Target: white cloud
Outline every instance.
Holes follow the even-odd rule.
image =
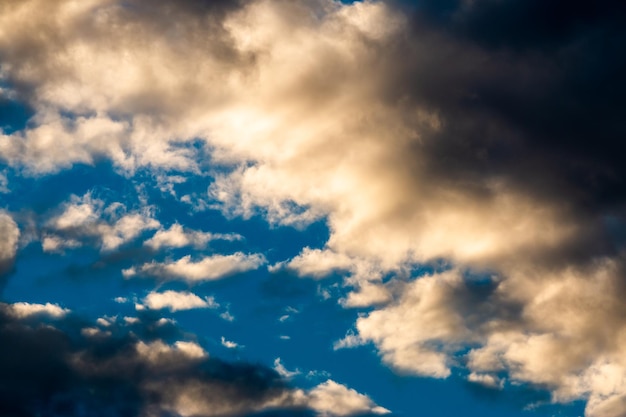
[[[169,345],[160,340],[147,343],[140,341],[135,344],[135,349],[140,356],[149,363],[162,365],[168,363],[175,367],[190,365],[189,360],[195,361],[208,357],[207,353],[201,346],[194,342],[180,341],[175,342],[173,345]]]
[[[238,343],[231,341],[226,340],[224,336],[221,337],[221,345],[229,349],[235,349],[241,347]]]
[[[52,236],[48,235],[43,237],[42,242],[42,248],[44,252],[60,252],[64,249],[69,248],[76,248],[82,246],[80,242],[74,239],[62,239],[61,237],[52,235]]]
[[[180,224],[176,223],[166,230],[162,229],[157,231],[155,235],[143,244],[157,250],[163,247],[179,248],[187,246],[192,246],[196,248],[204,248],[209,241],[218,239],[225,240],[240,240],[242,237],[236,234],[214,234],[207,232],[202,232],[184,229]]]
[[[483,374],[472,372],[467,377],[468,381],[483,385],[487,387],[494,388],[502,389],[505,381],[493,375],[487,374]]]
[[[80,239],[91,238],[97,238],[100,244],[101,250],[106,251],[115,250],[120,246],[135,239],[144,231],[158,228],[161,224],[151,216],[150,211],[146,208],[140,211],[126,213],[126,207],[120,203],[113,203],[105,207],[104,201],[92,197],[91,193],[87,193],[81,197],[72,196],[70,200],[63,205],[63,211],[49,220],[48,225],[50,232],[43,238],[42,243],[44,251],[56,252],[63,249],[81,246]]]
[[[100,326],[107,327],[111,325],[116,319],[116,317],[101,317],[96,320],[96,323],[100,325]]]
[[[173,319],[169,318],[161,318],[155,323],[159,326],[163,326],[169,324],[174,324],[177,322]]]
[[[384,304],[391,301],[392,297],[390,292],[384,285],[365,281],[357,284],[357,289],[348,293],[347,298],[339,300],[341,304],[346,307],[368,307],[368,306]]]
[[[173,262],[153,262],[144,264],[137,268],[133,268],[122,271],[126,277],[131,277],[138,274],[143,275],[152,276],[163,279],[177,279],[186,281],[190,283],[215,280],[221,279],[227,276],[256,269],[266,263],[265,258],[259,254],[246,254],[238,252],[230,255],[213,255],[202,258],[198,261],[192,261],[189,255]]]
[[[113,225],[103,225],[98,228],[102,241],[102,246],[103,250],[113,250],[125,243],[132,240],[145,230],[150,230],[158,227],[159,223],[156,219],[148,218],[146,214],[132,213],[119,218]]]
[[[161,293],[155,292],[149,293],[143,300],[144,303],[148,308],[157,310],[166,308],[173,312],[183,310],[187,310],[201,308],[217,308],[220,306],[215,301],[213,297],[205,297],[204,299],[190,292],[178,292],[170,290]]]
[[[306,405],[314,410],[321,416],[348,416],[359,413],[389,414],[390,411],[382,407],[378,406],[367,396],[334,381],[329,379],[325,382],[320,384],[307,393],[306,401]]]
[[[274,360],[274,369],[277,373],[283,377],[288,379],[300,374],[302,373],[297,369],[293,371],[291,371],[287,370],[283,363],[282,363],[280,358],[279,357]]]
[[[22,302],[16,302],[18,303],[8,304],[11,314],[19,318],[27,318],[40,315],[45,315],[57,319],[62,318],[71,312],[69,309],[63,308],[56,304],[49,303],[41,304]]]
[[[9,214],[2,210],[0,210],[0,236],[3,236],[0,240],[0,274],[6,272],[11,266],[15,258],[20,234],[18,226]]]
[[[327,276],[334,272],[341,271],[348,271],[352,269],[355,260],[343,254],[339,254],[328,250],[312,249],[307,247],[302,250],[302,253],[295,257],[285,264],[278,264],[271,267],[270,271],[278,270],[282,266],[296,271],[299,276],[308,276],[316,278],[322,278]]]
[[[463,285],[462,279],[456,271],[422,277],[414,281],[404,290],[398,303],[375,311],[357,320],[357,328],[360,338],[366,341],[372,341],[378,346],[384,361],[400,371],[440,378],[444,378],[450,375],[448,355],[439,346],[453,349],[460,342],[472,339],[469,330],[465,328],[463,318],[454,310],[455,290]]]
[[[226,311],[222,313],[221,312],[220,317],[224,320],[229,322],[233,322],[235,319],[235,317],[228,311]]]
[[[333,349],[336,350],[344,349],[348,348],[352,348],[364,345],[366,342],[362,338],[355,334],[351,331],[349,331],[344,338],[340,339],[333,343]]]
[[[182,341],[178,341],[174,343],[174,348],[178,351],[182,353],[189,358],[195,359],[204,358],[208,355],[201,346],[194,342]]]
[[[81,333],[84,337],[93,338],[103,338],[111,336],[112,333],[109,331],[105,331],[101,329],[94,327],[88,327],[81,329]]]

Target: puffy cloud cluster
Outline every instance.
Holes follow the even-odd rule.
[[[400,371],[440,377],[448,376],[454,366],[464,367],[471,380],[500,387],[499,375],[505,372],[510,380],[550,388],[555,401],[588,399],[587,415],[601,417],[624,415],[626,395],[623,328],[624,252],[626,245],[622,99],[626,91],[623,78],[624,8],[616,2],[579,3],[511,0],[501,2],[423,1],[411,12],[392,2],[370,1],[347,4],[329,0],[218,2],[164,2],[97,0],[86,2],[27,0],[0,4],[0,75],[36,113],[23,130],[0,135],[0,159],[29,175],[55,172],[68,166],[107,158],[130,176],[138,167],[197,173],[201,162],[189,142],[199,138],[210,151],[213,163],[232,168],[218,171],[207,196],[228,215],[247,217],[261,212],[269,222],[302,227],[325,216],[331,233],[324,250],[309,249],[280,265],[315,278],[333,272],[347,272],[354,290],[342,302],[347,306],[383,305],[357,321],[358,336],[377,345],[384,361]],[[125,273],[197,282],[259,267],[266,261],[259,255],[233,254],[147,263]],[[76,200],[50,227],[64,233],[78,226],[101,239],[103,249],[112,249],[158,224],[139,213],[117,218],[111,224],[92,219],[93,204]],[[154,245],[200,245],[206,238],[171,229],[152,239]],[[18,232],[12,221],[0,218],[0,226],[11,232],[0,247],[0,262],[13,259]],[[409,280],[413,265],[444,263],[444,270]],[[391,283],[381,284],[384,273],[398,276]],[[46,246],[51,250],[61,247],[53,236]]]
[[[63,207],[63,211],[49,220],[46,228],[48,230],[42,239],[42,246],[45,252],[61,251],[66,248],[74,248],[82,245],[84,240],[95,239],[102,251],[111,251],[140,236],[143,231],[157,229],[160,225],[147,208],[133,212],[127,212],[126,207],[121,203],[113,203],[105,207],[104,201],[93,197],[89,192],[82,197],[74,196]]]

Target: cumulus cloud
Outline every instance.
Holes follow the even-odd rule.
[[[229,255],[213,255],[202,258],[197,261],[192,261],[190,254],[176,261],[170,262],[154,262],[146,263],[138,267],[133,267],[123,271],[125,277],[130,277],[137,275],[145,275],[167,280],[183,280],[189,283],[195,283],[205,281],[218,280],[230,275],[256,269],[266,263],[265,258],[259,254],[246,254],[239,252]]]
[[[173,312],[183,310],[202,308],[216,308],[220,307],[213,297],[205,297],[204,299],[190,292],[178,292],[170,290],[162,292],[151,292],[143,299],[144,305],[151,309],[159,310],[160,309],[168,309]]]
[[[391,411],[373,403],[369,397],[332,380],[328,380],[313,389],[308,393],[306,402],[308,406],[316,410],[320,416],[347,416],[359,413],[387,414]]]
[[[624,286],[625,212],[622,99],[626,92],[623,80],[624,10],[616,1],[574,5],[564,1],[448,2],[423,1],[409,14],[393,3],[374,1],[345,4],[329,0],[221,2],[214,6],[184,1],[168,7],[135,0],[132,7],[110,0],[83,2],[33,0],[1,4],[0,31],[1,76],[36,113],[24,129],[0,136],[0,158],[31,176],[105,158],[130,176],[138,167],[198,173],[197,150],[187,144],[198,137],[211,152],[212,161],[234,169],[221,170],[208,190],[212,206],[231,216],[263,215],[270,223],[303,226],[325,217],[331,234],[323,250],[309,249],[281,265],[317,278],[336,271],[369,279],[396,272],[407,284],[385,294],[386,288],[353,282],[355,291],[346,297],[345,306],[383,305],[357,321],[358,336],[375,343],[386,363],[401,371],[439,377],[449,376],[451,367],[467,361],[467,372],[485,380],[495,372],[507,372],[512,380],[550,388],[555,402],[586,398],[589,416],[604,417],[624,415],[622,294]],[[97,204],[82,199],[67,205],[65,212],[49,224],[53,233],[72,243],[74,226],[101,241],[102,250],[110,250],[159,225],[143,213],[132,213],[101,223]],[[145,264],[126,272],[195,282],[258,267],[265,262],[259,255],[234,254]],[[2,241],[0,262],[13,262],[18,230],[4,215],[0,224],[13,237]],[[404,273],[415,265],[441,262],[451,268],[416,278]],[[64,245],[51,234],[46,247],[57,251]],[[456,357],[470,346],[468,357]]]
[[[18,303],[6,304],[6,306],[10,314],[18,318],[28,318],[38,316],[47,316],[53,318],[62,318],[67,315],[70,311],[69,309],[63,308],[56,304],[49,303],[41,304],[21,302],[16,302]]]
[[[127,212],[126,207],[120,203],[113,203],[106,206],[103,200],[92,197],[91,193],[87,193],[81,197],[72,196],[69,202],[64,203],[61,212],[50,219],[47,224],[48,234],[43,237],[42,244],[44,251],[56,252],[66,248],[74,248],[82,245],[83,240],[96,239],[102,251],[112,251],[124,244],[133,240],[145,231],[158,228],[160,224],[151,214],[149,209],[145,208],[139,211]]]
[[[621,339],[625,324],[619,319],[624,307],[613,296],[617,288],[622,288],[622,262],[604,260],[583,269],[571,268],[564,271],[524,271],[505,280],[489,279],[473,280],[456,270],[424,276],[410,284],[394,302],[357,320],[358,337],[376,344],[385,362],[401,372],[442,378],[448,376],[453,368],[463,362],[470,372],[468,380],[497,388],[503,387],[502,372],[506,370],[511,383],[530,383],[551,389],[554,402],[569,402],[583,397],[588,400],[586,413],[591,416],[616,416],[622,413],[618,406],[624,387],[620,382],[625,368],[621,357],[623,350]]]

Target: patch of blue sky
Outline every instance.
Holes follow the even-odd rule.
[[[29,119],[33,116],[34,112],[32,108],[25,103],[17,100],[11,97],[14,94],[10,85],[0,79],[0,130],[5,134],[10,134],[16,131],[23,129],[26,125]]]

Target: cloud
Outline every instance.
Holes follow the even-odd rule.
[[[216,6],[186,1],[174,6],[135,1],[132,8],[115,1],[72,2],[32,0],[2,4],[0,27],[17,29],[0,32],[2,79],[36,112],[24,129],[0,137],[0,157],[25,175],[38,175],[105,158],[128,176],[140,168],[199,173],[198,149],[187,145],[198,138],[221,167],[207,193],[211,206],[230,216],[262,215],[271,223],[302,227],[324,217],[331,233],[323,250],[309,249],[281,264],[314,278],[337,272],[355,275],[355,265],[366,265],[365,282],[390,272],[406,283],[382,297],[382,287],[357,284],[345,300],[346,307],[383,304],[357,321],[359,336],[376,344],[384,361],[400,371],[445,378],[468,347],[467,371],[482,375],[504,371],[512,380],[549,388],[555,401],[587,400],[589,416],[624,415],[622,374],[624,259],[626,228],[623,151],[624,43],[623,6],[615,2],[579,3],[510,0],[506,2],[422,1],[409,12],[392,2],[339,3],[328,0],[221,2]],[[137,237],[137,231],[158,228],[145,213],[134,213],[103,223],[93,217],[99,209],[77,199],[51,228],[54,236],[73,239],[71,219],[81,225],[76,235],[97,238],[105,251]],[[235,254],[146,264],[126,272],[194,282],[261,266],[259,255]],[[19,231],[5,215],[0,225],[12,233],[2,242],[0,262],[11,264]],[[412,270],[425,264],[447,266],[427,275]],[[62,243],[50,239],[47,248],[61,249]]]
[[[229,322],[233,322],[235,319],[235,317],[228,311],[226,311],[222,313],[221,312],[220,317],[224,320]]]
[[[148,343],[140,341],[135,344],[135,349],[140,358],[152,364],[157,365],[165,363],[172,363],[175,367],[175,361],[181,356],[188,360],[195,360],[207,358],[207,354],[201,346],[194,342],[178,341],[171,345],[165,344],[163,341],[158,340]],[[187,361],[181,361],[181,365],[188,366]]]
[[[137,268],[135,267],[122,271],[126,277],[131,277],[137,275],[145,275],[167,280],[174,280],[178,279],[183,280],[189,283],[195,283],[205,281],[218,280],[230,275],[256,269],[266,262],[264,257],[259,254],[246,254],[239,252],[229,255],[213,255],[202,258],[198,261],[192,261],[190,254],[174,262],[153,262],[144,264]]]
[[[505,381],[493,375],[487,374],[481,374],[472,372],[467,377],[468,381],[476,383],[487,387],[501,389],[504,387],[504,383]]]
[[[351,291],[345,299],[341,299],[340,302],[344,307],[364,307],[388,303],[392,298],[390,291],[382,284],[374,284],[366,281],[357,284],[357,290]]]
[[[192,246],[199,249],[204,248],[209,241],[218,239],[229,240],[239,240],[243,238],[235,234],[215,234],[204,232],[185,230],[180,224],[176,223],[166,230],[162,229],[157,231],[154,236],[143,244],[155,250],[165,247],[174,248],[179,248],[187,246]]]
[[[277,373],[283,377],[288,379],[300,374],[302,373],[297,369],[293,371],[291,371],[287,370],[279,357],[274,360],[274,369]]]
[[[231,341],[226,340],[222,335],[221,340],[221,345],[229,349],[235,349],[241,346],[238,343]]]
[[[20,231],[17,225],[10,215],[4,211],[0,209],[0,236],[3,236],[0,240],[0,277],[6,273],[11,269],[15,259],[20,235]]]
[[[0,194],[6,194],[10,193],[10,189],[8,187],[8,183],[9,183],[5,172],[0,172]]]
[[[359,413],[388,414],[390,411],[373,403],[370,398],[332,380],[328,380],[313,389],[308,393],[306,402],[308,406],[317,411],[320,416],[347,416]]]
[[[5,304],[8,310],[11,315],[20,319],[43,315],[48,317],[57,319],[65,317],[70,311],[69,309],[63,308],[56,304],[49,303],[43,304],[20,302],[9,304]]]
[[[333,343],[333,350],[337,350],[356,347],[364,345],[366,343],[359,335],[355,335],[353,331],[349,331],[344,338],[340,339]]]
[[[124,244],[133,240],[145,231],[158,228],[161,224],[153,218],[148,208],[133,212],[127,212],[125,206],[120,203],[113,203],[106,206],[104,201],[92,197],[91,193],[87,193],[81,197],[71,196],[70,201],[63,204],[63,211],[50,219],[47,223],[48,234],[43,238],[42,243],[44,251],[59,251],[66,248],[74,248],[82,245],[82,241],[90,239],[96,239],[102,251],[112,251]]]
[[[422,277],[405,289],[397,303],[373,312],[357,320],[357,329],[361,339],[376,342],[384,361],[401,371],[442,378],[450,375],[448,357],[439,346],[445,349],[460,347],[464,337],[471,339],[474,335],[464,325],[463,317],[455,311],[455,290],[464,284],[457,273],[450,272],[437,275]]]
[[[275,265],[270,268],[270,272],[277,270],[281,267],[283,267],[297,271],[299,276],[308,276],[316,278],[322,278],[327,276],[334,272],[341,271],[348,271],[352,269],[354,264],[354,260],[344,254],[340,254],[327,250],[313,249],[305,247],[299,255],[291,259],[288,263]]]
[[[170,290],[159,293],[157,292],[150,292],[143,300],[144,303],[148,308],[157,310],[166,308],[173,312],[177,311],[201,308],[217,308],[220,306],[215,301],[213,297],[206,297],[203,299],[193,293],[187,292],[178,292]]]
[[[82,246],[81,242],[75,239],[64,239],[58,236],[51,235],[53,236],[44,236],[41,241],[43,252],[60,252],[64,249],[71,249],[76,248]]]

